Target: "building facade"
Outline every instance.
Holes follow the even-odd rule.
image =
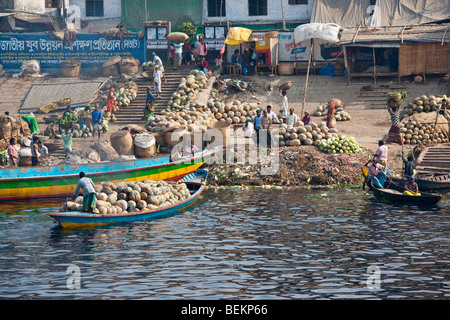
[[[313,6],[313,0],[203,0],[203,23],[223,22],[227,22],[231,24],[268,24],[281,23],[283,20],[287,23],[302,23],[309,22]]]

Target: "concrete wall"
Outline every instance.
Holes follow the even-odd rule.
[[[45,13],[45,0],[15,0],[14,3],[14,10],[29,12],[38,13]]]
[[[70,0],[70,5],[76,5],[80,7],[81,15],[81,19],[84,20],[107,19],[116,18],[121,18],[121,0],[104,0],[104,16],[102,17],[86,17],[86,0]]]
[[[222,17],[222,21],[226,21],[242,23],[262,23],[282,22],[282,12],[280,0],[271,0],[267,0],[267,16],[249,16],[248,0],[225,0],[225,6],[226,16]],[[314,0],[309,0],[307,5],[289,5],[287,0],[281,0],[283,2],[285,21],[309,21],[310,19]],[[203,9],[203,18],[204,22],[210,22],[219,21],[221,17],[208,17],[208,0],[204,0]]]

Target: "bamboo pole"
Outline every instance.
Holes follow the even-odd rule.
[[[313,48],[313,39],[311,39],[311,46],[310,53],[307,70],[306,80],[304,94],[302,106],[302,109],[300,117],[301,119],[303,116],[306,99],[307,89],[309,76],[311,60],[312,56]]]
[[[286,30],[286,26],[285,19],[284,11],[283,0],[280,0],[281,4],[282,16],[283,26],[283,30]]]

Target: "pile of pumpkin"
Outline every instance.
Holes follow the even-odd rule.
[[[121,82],[122,81],[117,81],[112,83],[109,87],[107,87],[103,90],[99,96],[99,99],[95,102],[101,105],[106,105],[108,100],[108,94],[111,88],[113,88],[115,107],[119,108],[123,107],[124,108],[128,107],[132,101],[136,99],[138,90],[137,84],[133,81]]]
[[[257,103],[253,103],[241,102],[238,100],[234,100],[232,104],[225,104],[224,102],[216,101],[210,99],[207,104],[208,107],[214,115],[215,118],[220,122],[225,122],[229,124],[235,124],[244,123],[248,120],[253,120],[254,116],[256,116],[256,110],[260,109]]]
[[[445,96],[439,96],[431,95],[429,96],[423,95],[416,98],[412,101],[405,105],[402,111],[401,115],[402,119],[406,118],[416,113],[428,112],[432,112],[436,111],[439,107],[438,105],[441,104],[444,99],[447,99],[447,104],[450,104],[450,100]],[[450,120],[450,111],[448,108],[445,113],[446,120]]]
[[[161,115],[157,115],[149,120],[146,124],[146,129],[150,132],[160,132],[172,127],[176,127],[176,129],[184,129],[191,132],[201,129],[203,132],[206,131],[208,125],[215,122],[215,118],[208,108],[202,105],[191,102],[190,107],[185,107],[180,111],[169,111],[165,110],[161,111]]]
[[[99,214],[116,214],[132,212],[136,212],[159,209],[169,206],[186,199],[191,195],[185,183],[179,182],[152,181],[144,178],[141,182],[133,181],[115,183],[107,182],[95,185],[96,193],[96,208],[92,211]],[[83,209],[83,196],[78,196],[74,202],[69,201],[60,207],[60,212],[71,211],[79,211]]]
[[[183,109],[188,108],[195,99],[201,89],[205,88],[207,84],[207,77],[204,72],[194,69],[190,73],[186,78],[182,78],[178,87],[177,91],[173,93],[168,105],[167,110],[178,111],[183,111]]]
[[[347,121],[351,120],[351,117],[348,112],[345,111],[343,102],[339,99],[334,99],[336,100],[335,113],[335,117],[336,121]],[[323,104],[320,104],[316,109],[314,112],[314,115],[319,117],[326,116],[328,112],[327,105],[329,104],[327,103]]]
[[[318,146],[322,139],[329,139],[338,136],[338,131],[335,127],[330,129],[326,126],[326,122],[322,122],[318,124],[312,122],[305,126],[302,121],[297,121],[296,127],[289,126],[285,124],[281,124],[278,137],[279,141],[279,146],[288,146],[311,145]]]
[[[400,130],[402,134],[403,143],[415,145],[420,143],[425,145],[430,144],[442,143],[449,142],[448,134],[446,134],[446,129],[448,133],[448,126],[443,116],[439,116],[438,119],[439,124],[437,126],[432,122],[422,123],[416,120],[412,117],[403,120],[400,124]],[[435,113],[431,117],[429,118],[435,118]]]

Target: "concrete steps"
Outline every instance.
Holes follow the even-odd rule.
[[[145,123],[143,110],[145,106],[147,91],[147,87],[151,86],[152,93],[154,93],[154,88],[153,83],[151,80],[143,78],[139,78],[135,80],[138,87],[138,93],[136,99],[132,101],[128,107],[119,109],[116,115],[117,120],[116,123],[122,125],[133,124],[142,125]],[[161,93],[161,98],[156,100],[155,105],[155,114],[159,114],[163,110],[167,108],[170,99],[172,95],[177,89],[181,78],[186,77],[193,68],[192,66],[181,66],[179,69],[175,70],[169,66],[165,72],[165,75],[167,82],[162,84]]]
[[[446,174],[450,173],[450,144],[427,148],[420,156],[420,162],[416,168],[417,171],[423,173],[430,172],[437,173]]]
[[[387,105],[386,104],[386,97],[387,99],[386,93],[390,91],[407,91],[406,87],[400,84],[394,84],[390,85],[369,85],[361,87],[358,98],[358,101],[362,102],[370,108],[368,109],[386,109]]]

